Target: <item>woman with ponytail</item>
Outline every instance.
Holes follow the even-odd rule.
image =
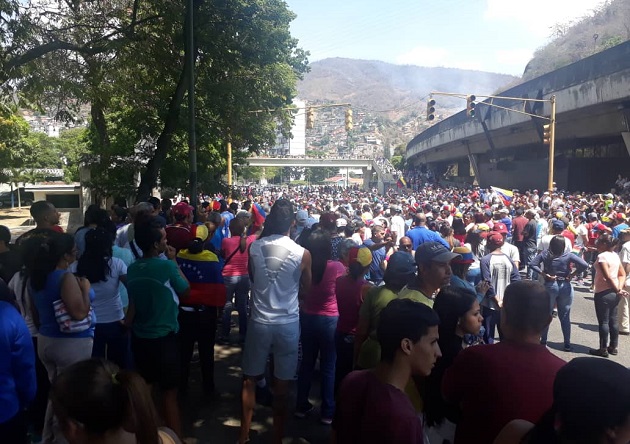
[[[69,367],[54,381],[51,392],[52,404],[62,432],[69,444],[178,444],[182,443],[171,429],[158,428],[157,417],[149,388],[143,379],[136,373],[120,369],[114,364],[105,360],[96,358],[76,363]]]
[[[299,417],[305,417],[314,409],[308,400],[313,372],[318,354],[320,357],[320,368],[322,376],[321,389],[322,404],[321,411],[321,421],[325,424],[331,424],[335,409],[334,392],[336,350],[335,345],[335,333],[339,314],[337,305],[335,284],[338,278],[345,274],[345,266],[339,262],[331,260],[332,248],[330,236],[326,232],[319,230],[311,234],[306,242],[306,247],[310,252],[312,259],[311,269],[312,277],[312,282],[310,290],[305,296],[302,304],[300,317],[303,358],[298,374],[297,407],[295,415]]]
[[[91,307],[94,293],[87,279],[74,276],[68,268],[76,259],[77,250],[72,235],[49,232],[43,235],[33,235],[24,241],[23,246],[27,284],[33,299],[33,311],[34,319],[38,319],[39,333],[37,344],[38,354],[47,371],[49,380],[53,380],[69,366],[77,362],[91,357],[94,333],[95,317]],[[53,412],[49,401],[45,419],[43,433],[43,444],[53,442],[58,434],[57,429],[53,430]]]
[[[90,230],[83,236],[84,250],[79,260],[71,266],[71,270],[75,271],[77,275],[88,279],[95,294],[93,306],[97,321],[95,328],[94,341],[92,356],[106,358],[123,368],[129,368],[131,359],[129,337],[124,322],[124,316],[123,305],[119,289],[120,283],[126,283],[127,267],[122,260],[113,257],[113,237],[103,228],[99,227]]]

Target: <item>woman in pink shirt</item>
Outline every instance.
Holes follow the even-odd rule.
[[[369,248],[356,246],[350,248],[347,256],[348,274],[338,278],[336,282],[336,297],[339,314],[335,338],[336,351],[335,394],[344,377],[353,370],[354,341],[359,318],[359,311],[367,292],[373,285],[364,279],[372,260],[372,255]]]
[[[248,271],[248,247],[256,239],[256,235],[246,236],[246,220],[242,217],[236,217],[229,222],[231,237],[222,239],[221,250],[221,256],[224,260],[222,272],[226,289],[226,302],[223,314],[220,342],[229,342],[231,317],[235,304],[239,319],[239,342],[243,342],[246,334],[247,325],[250,282]]]
[[[317,356],[320,355],[320,369],[322,377],[321,386],[321,421],[325,424],[331,424],[335,409],[334,390],[336,353],[335,344],[335,333],[339,315],[335,291],[337,278],[345,274],[345,266],[339,262],[331,260],[331,245],[330,236],[319,229],[310,235],[305,244],[312,257],[312,285],[302,302],[300,315],[301,333],[301,340],[303,357],[298,376],[297,406],[295,416],[301,418],[308,416],[313,410],[313,406],[308,400],[313,372]]]
[[[628,293],[623,289],[625,280],[625,272],[621,264],[618,254],[612,251],[618,243],[618,239],[614,239],[607,233],[601,233],[595,243],[598,254],[595,264],[594,297],[595,309],[599,327],[600,345],[598,349],[590,349],[589,354],[604,357],[618,354],[617,346],[619,333],[618,320],[618,305],[620,297],[628,297]],[[610,343],[607,342],[610,334]]]

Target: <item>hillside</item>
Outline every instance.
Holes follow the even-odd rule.
[[[609,0],[604,2],[590,14],[574,22],[556,24],[551,31],[554,38],[550,43],[536,51],[532,60],[528,63],[523,75],[523,80],[529,80],[536,77],[572,63],[626,41],[630,39],[630,0]]]
[[[395,121],[415,111],[424,113],[426,96],[432,91],[458,92],[480,94],[488,94],[517,79],[513,76],[475,71],[446,68],[432,68],[404,65],[396,65],[378,61],[358,60],[342,58],[331,58],[311,63],[311,70],[298,86],[299,97],[308,101],[329,102],[349,102],[356,108],[369,112],[390,111],[383,113],[385,117]],[[436,100],[445,108],[462,107],[462,100],[437,97]]]

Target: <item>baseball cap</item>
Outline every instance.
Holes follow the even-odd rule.
[[[474,258],[472,252],[470,248],[464,246],[460,246],[453,249],[454,254],[460,255],[459,259],[457,257],[452,260],[452,263],[459,264],[470,264],[474,262]]]
[[[189,216],[191,213],[192,215],[193,207],[188,204],[184,202],[179,202],[179,203],[175,205],[172,209],[173,214],[176,215]]]
[[[487,241],[495,246],[500,247],[504,244],[504,240],[502,234],[501,234],[497,232],[493,232],[488,236]]]
[[[347,220],[344,218],[338,218],[336,221],[336,226],[337,228],[346,227],[347,225]]]
[[[621,213],[617,213],[616,215],[616,219],[619,220],[626,220],[626,218],[625,214]]]
[[[461,255],[451,252],[439,242],[425,242],[416,249],[415,258],[416,264],[432,262],[449,262],[454,259],[462,257]]]
[[[191,228],[191,232],[194,237],[199,239],[202,241],[206,241],[209,235],[209,233],[208,229],[205,224],[202,224],[198,225],[193,225]]]
[[[565,225],[563,221],[559,220],[553,220],[552,223],[552,229],[555,230],[563,230],[565,229]]]
[[[364,267],[366,267],[371,264],[372,260],[372,256],[371,252],[369,248],[363,247],[351,247],[349,251],[348,260],[350,264],[354,263],[358,263]]]
[[[221,203],[218,201],[213,201],[212,204],[212,210],[215,211],[219,211],[221,208]]]
[[[416,265],[412,257],[409,253],[405,252],[398,251],[391,255],[388,262],[387,266],[386,273],[391,273],[399,275],[406,275],[415,273],[416,269]]]
[[[493,227],[492,231],[495,232],[502,234],[507,234],[508,232],[507,226],[503,223],[495,223],[493,226]]]

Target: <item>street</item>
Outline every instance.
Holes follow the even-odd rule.
[[[197,438],[190,442],[205,443],[232,443],[237,440],[240,421],[240,348],[236,346],[227,346],[217,345],[215,349],[216,361],[216,377],[218,396],[213,401],[204,401],[192,389],[188,399],[184,401],[185,436]],[[569,353],[562,351],[563,341],[558,319],[553,320],[549,330],[548,343],[550,350],[563,359],[588,356],[588,349],[598,346],[598,337],[593,298],[587,287],[577,287],[571,314],[573,352]],[[331,427],[319,424],[319,417],[316,413],[309,418],[301,420],[290,417],[287,426],[287,437],[284,443],[327,443]],[[257,406],[251,437],[252,444],[260,442],[269,442],[271,436],[272,416],[271,409],[267,407]],[[630,368],[630,336],[620,336],[619,355],[608,358]],[[193,365],[192,384],[200,387],[198,365]],[[311,402],[317,405],[319,398],[317,381],[313,383]],[[294,394],[289,408],[293,410]]]

